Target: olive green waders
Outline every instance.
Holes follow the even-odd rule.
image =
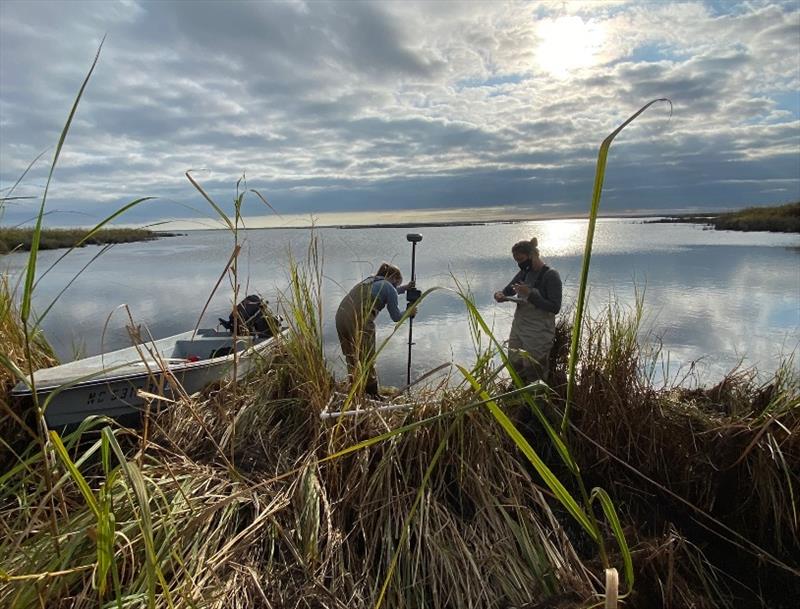
[[[549,365],[549,356],[552,348],[555,335],[555,314],[542,310],[527,302],[517,303],[508,343],[509,358],[515,370],[527,384],[539,380],[547,380]]]
[[[367,365],[365,390],[367,394],[378,395],[378,381],[374,365],[374,358],[376,350],[376,337],[375,318],[383,307],[376,297],[372,296],[372,286],[376,278],[371,277],[356,285],[345,297],[340,304],[335,317],[337,331],[342,351],[345,356],[349,373],[351,377],[351,382],[358,378],[363,369]]]

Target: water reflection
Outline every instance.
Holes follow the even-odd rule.
[[[697,226],[606,220],[598,222],[590,278],[589,311],[599,315],[613,298],[630,307],[637,291],[644,292],[646,312],[645,327],[660,335],[669,354],[671,374],[699,359],[702,375],[713,381],[741,360],[770,372],[781,355],[797,347],[800,324],[800,271],[796,236],[706,231]],[[44,322],[45,331],[62,359],[70,359],[77,348],[89,354],[119,347],[127,343],[125,311],[114,309],[127,302],[135,319],[158,337],[193,328],[233,248],[228,232],[198,231],[186,236],[145,243],[114,246],[75,281]],[[508,336],[514,305],[494,303],[491,293],[505,285],[517,269],[509,253],[512,243],[537,235],[543,256],[563,277],[566,309],[575,298],[587,222],[583,220],[561,220],[507,225],[426,228],[419,230],[425,238],[417,247],[418,284],[424,289],[438,284],[449,289],[435,292],[425,302],[414,324],[414,371],[418,374],[447,361],[474,362],[474,349],[463,301],[454,292],[456,279],[469,288],[482,315],[502,339]],[[403,229],[320,229],[324,266],[323,300],[325,350],[338,374],[344,370],[332,318],[339,301],[355,282],[370,274],[383,259],[395,263],[408,275],[411,249]],[[260,292],[272,301],[288,283],[287,267],[290,257],[304,260],[309,241],[308,230],[247,230],[241,259],[242,293]],[[92,247],[74,252],[44,279],[33,302],[40,312],[98,250]],[[381,381],[396,385],[405,382],[408,333],[404,326],[393,338],[379,359]],[[231,288],[227,279],[200,322],[210,326],[229,312]],[[26,261],[23,255],[13,255],[0,259],[17,277]],[[392,326],[386,313],[380,314],[378,341],[390,334]],[[61,252],[42,252],[38,268],[45,269]]]

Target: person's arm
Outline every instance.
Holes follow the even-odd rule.
[[[540,309],[556,314],[560,311],[562,300],[562,283],[559,275],[557,271],[550,269],[543,278],[542,290],[531,288],[527,298],[529,303]]]
[[[398,303],[398,293],[394,286],[389,282],[385,280],[381,282],[380,291],[380,296],[385,303],[392,321],[397,322],[401,319],[403,313],[399,310]]]
[[[522,282],[524,277],[524,272],[520,271],[514,277],[509,283],[502,291],[503,295],[508,297],[516,295],[513,285]]]
[[[415,287],[415,281],[411,281],[406,284],[401,285],[397,286],[396,290],[398,294],[402,294],[406,292],[407,290]]]

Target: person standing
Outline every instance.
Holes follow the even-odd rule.
[[[495,292],[494,297],[497,302],[503,302],[516,295],[518,299],[508,342],[509,360],[523,381],[529,383],[539,380],[547,380],[549,369],[549,357],[555,335],[555,315],[560,311],[562,299],[562,283],[558,272],[546,265],[540,256],[537,237],[533,237],[530,241],[519,241],[512,246],[512,255],[520,270],[502,291]]]
[[[400,320],[403,314],[398,307],[398,295],[413,287],[413,282],[402,286],[402,274],[397,267],[385,262],[380,265],[376,274],[365,279],[352,288],[340,303],[335,317],[337,333],[351,379],[357,378],[360,363],[369,365],[365,388],[366,393],[371,397],[380,398],[378,381],[374,363],[376,348],[376,336],[375,319],[382,309],[387,308],[392,321],[396,322]]]

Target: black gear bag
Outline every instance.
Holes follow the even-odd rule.
[[[255,335],[261,337],[270,337],[280,328],[280,319],[271,312],[268,307],[268,301],[262,299],[256,295],[249,295],[237,304],[235,312],[239,319],[234,318],[234,311],[230,314],[227,321],[219,317],[219,324],[232,333],[235,327],[238,335]]]

